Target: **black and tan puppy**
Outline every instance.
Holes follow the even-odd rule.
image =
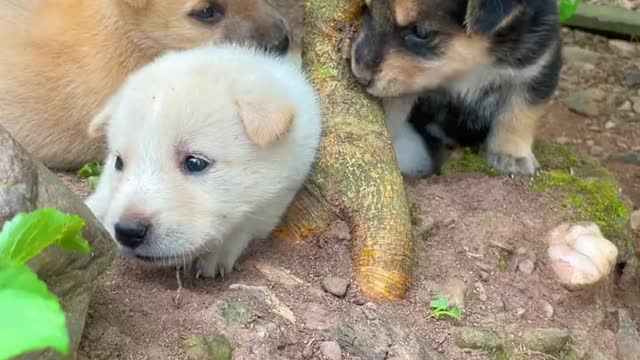
[[[539,166],[532,149],[537,119],[541,116],[556,88],[561,67],[561,43],[556,0],[369,0],[363,16],[362,26],[353,45],[351,64],[354,76],[372,95],[383,98],[389,128],[400,167],[404,174],[420,177],[438,172],[444,146],[462,146],[486,150],[488,164],[505,174],[534,175]]]

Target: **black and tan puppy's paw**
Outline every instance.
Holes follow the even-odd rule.
[[[488,152],[487,159],[488,164],[494,169],[505,175],[513,175],[520,174],[528,176],[534,176],[540,168],[540,166],[534,154],[532,153],[524,157],[518,157],[503,153],[497,152]]]

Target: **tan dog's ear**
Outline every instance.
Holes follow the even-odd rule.
[[[103,107],[90,121],[88,127],[88,133],[91,138],[95,138],[96,137],[104,134],[104,129],[106,125],[111,119],[112,114],[116,99],[116,96],[107,101]]]
[[[245,97],[236,99],[235,103],[237,111],[246,131],[247,136],[256,144],[261,147],[267,146],[273,143],[279,139],[289,131],[293,123],[295,115],[295,109],[293,105],[281,103],[270,98],[261,97],[259,98],[248,98]]]
[[[522,0],[468,0],[467,12],[465,21],[466,25],[467,33],[471,34],[490,35],[503,28],[511,24],[521,13],[523,9]]]
[[[138,8],[142,8],[146,6],[148,2],[148,0],[123,0],[133,7]]]

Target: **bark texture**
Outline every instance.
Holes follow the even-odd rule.
[[[275,233],[276,238],[297,241],[321,234],[334,219],[345,220],[350,225],[353,242],[354,274],[362,293],[373,300],[397,300],[403,297],[409,285],[414,251],[409,208],[403,184],[389,137],[380,103],[369,96],[352,79],[346,56],[349,50],[351,36],[359,19],[363,4],[363,0],[311,0],[306,3],[305,30],[302,55],[304,67],[319,94],[324,116],[324,134],[319,156],[313,175],[290,209],[283,224]]]

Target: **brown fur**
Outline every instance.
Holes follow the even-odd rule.
[[[244,98],[236,100],[236,107],[241,120],[245,128],[248,137],[258,146],[263,147],[275,142],[288,132],[293,125],[293,121],[296,115],[293,106],[286,104],[279,104],[276,102],[262,99],[247,99]],[[264,122],[265,118],[273,120]]]
[[[199,0],[43,0],[36,6],[29,6],[29,16],[25,16],[25,8],[4,4],[3,11],[13,11],[21,16],[21,23],[0,22],[0,48],[4,54],[0,59],[0,126],[4,127],[37,158],[50,168],[69,169],[80,167],[86,162],[102,160],[104,153],[104,141],[102,137],[92,139],[87,133],[87,123],[130,73],[168,50],[190,48],[206,42],[237,41],[250,41],[261,45],[270,42],[288,31],[284,20],[273,7],[262,0],[219,0],[226,11],[220,23],[205,25],[187,16],[190,10],[204,7],[206,2]],[[12,18],[6,14],[0,20]]]
[[[490,59],[488,52],[488,41],[483,37],[462,34],[455,37],[451,42],[445,56],[433,61],[429,61],[400,52],[389,52],[380,66],[374,85],[369,90],[372,94],[380,96],[394,96],[409,92],[418,92],[427,85],[433,86],[466,76],[468,72],[484,63],[488,63]]]
[[[417,8],[415,2],[413,2],[417,0],[396,0],[394,4],[394,9],[396,21],[399,26],[406,26],[410,24],[416,20],[417,16]]]
[[[530,156],[532,145],[534,140],[537,121],[544,115],[548,108],[547,104],[536,106],[530,106],[522,102],[517,103],[514,108],[502,117],[501,121],[497,121],[494,126],[488,140],[488,150],[509,155],[515,158],[524,158]]]

